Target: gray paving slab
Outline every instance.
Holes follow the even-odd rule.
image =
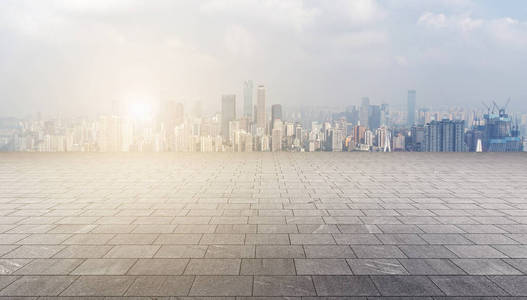
[[[130,276],[81,276],[66,289],[61,294],[61,296],[72,296],[76,297],[93,296],[123,296],[126,291],[134,281],[136,277]]]
[[[444,297],[489,297],[526,296],[527,252],[527,189],[525,185],[527,157],[523,155],[403,153],[252,153],[193,154],[189,153],[126,154],[38,153],[0,154],[0,297],[11,299],[18,297],[71,297],[64,299],[118,297],[142,299],[172,297],[244,297],[297,299],[304,297],[402,297],[393,299],[440,299]]]
[[[254,276],[254,286],[253,295],[258,296],[315,296],[316,294],[311,276]]]
[[[372,296],[381,295],[369,276],[313,276],[313,280],[318,296]]]
[[[372,279],[382,296],[437,296],[444,295],[442,291],[426,276],[373,276]]]

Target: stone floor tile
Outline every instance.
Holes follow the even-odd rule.
[[[518,296],[527,297],[527,276],[491,276],[487,277],[508,293],[513,296]]]
[[[57,245],[22,245],[16,249],[4,255],[3,258],[49,258],[51,257],[60,251],[65,248],[65,246]]]
[[[295,259],[295,263],[297,274],[302,275],[343,275],[352,274],[352,273],[345,259]]]
[[[311,276],[254,276],[254,286],[253,295],[256,296],[315,296],[316,292],[312,280]]]
[[[191,259],[187,266],[184,274],[189,275],[239,275],[241,259]]]
[[[482,276],[433,276],[429,278],[448,296],[504,296],[508,295],[506,292],[486,277]]]
[[[54,255],[53,258],[101,258],[114,246],[98,245],[71,245],[66,247],[59,252]]]
[[[503,261],[499,259],[452,259],[452,263],[453,262],[462,269],[469,275],[521,275],[522,273],[510,265]]]
[[[442,291],[427,277],[423,276],[372,276],[372,279],[382,296],[437,296],[444,295]]]
[[[35,259],[21,268],[16,271],[15,274],[20,275],[67,275],[82,263],[83,259]]]
[[[420,235],[414,234],[377,234],[376,236],[380,241],[381,239],[382,244],[401,245],[415,245],[426,244],[428,243],[419,236]]]
[[[337,244],[361,245],[381,244],[383,243],[374,235],[372,234],[333,234],[333,236]]]
[[[340,224],[336,225],[339,229],[341,233],[354,233],[367,234],[380,233],[384,232],[379,229],[381,225],[374,225],[368,224],[370,225],[360,224]]]
[[[356,258],[356,256],[352,249],[347,245],[305,245],[304,248],[307,258]]]
[[[18,276],[0,276],[0,290],[1,290],[9,285],[17,279],[20,277]]]
[[[204,257],[208,247],[207,246],[191,245],[162,245],[154,256],[156,258],[200,258]]]
[[[503,259],[503,261],[507,262],[507,263],[523,273],[527,274],[527,259]]]
[[[152,244],[156,238],[160,235],[156,234],[126,234],[122,233],[124,234],[117,234],[107,243],[110,244],[119,245],[123,245],[127,244],[129,245],[148,244]]]
[[[293,259],[266,259],[259,258],[255,259],[242,259],[241,267],[240,272],[241,275],[296,275],[295,268],[295,264]]]
[[[187,296],[194,281],[194,276],[138,276],[126,292],[126,296],[148,296],[152,297],[165,296]]]
[[[138,225],[109,224],[107,225],[98,225],[89,233],[106,234],[122,234],[131,233]]]
[[[253,292],[253,276],[196,276],[188,296],[251,296]]]
[[[359,245],[351,247],[358,258],[406,258],[406,256],[397,246],[389,245],[372,245],[362,246]]]
[[[25,265],[32,261],[31,259],[0,259],[0,275],[10,275],[14,273],[16,271],[21,268]]]
[[[134,281],[136,277],[130,276],[81,276],[63,292],[62,291],[61,296],[73,296],[77,297],[92,296],[123,296],[126,291]]]
[[[491,245],[491,246],[507,256],[511,258],[527,258],[527,245]]]
[[[297,245],[269,245],[271,246],[263,245],[256,245],[256,258],[305,258],[306,256],[304,252],[304,247]]]
[[[115,235],[113,234],[95,234],[90,233],[86,234],[75,234],[63,242],[63,244],[68,245],[103,245],[108,243]]]
[[[414,234],[423,233],[423,232],[417,225],[409,224],[404,224],[400,225],[394,224],[386,225],[380,224],[382,225],[378,225],[379,229],[383,232],[378,232],[376,233],[393,234]]]
[[[246,234],[245,244],[252,245],[288,245],[290,244],[289,235],[287,234]]]
[[[132,275],[182,275],[188,263],[189,259],[139,259],[132,267],[127,274]]]
[[[455,264],[451,261],[447,259],[398,259],[399,263],[412,275],[465,275],[466,273]]]
[[[284,234],[293,233],[297,233],[300,231],[299,230],[295,224],[258,224],[258,233],[280,233]]]
[[[176,225],[158,224],[143,224],[136,226],[132,232],[133,233],[171,233],[175,231]],[[138,224],[137,222],[134,223]]]
[[[173,244],[177,245],[194,244],[198,244],[202,238],[202,234],[160,234],[157,238],[153,243],[156,244],[169,245]],[[149,244],[148,242],[145,244]]]
[[[222,234],[238,234],[253,233],[257,233],[257,225],[253,224],[235,224],[237,225],[229,224],[221,224],[216,227],[215,233]]]
[[[451,251],[461,258],[506,258],[506,255],[491,247],[486,245],[447,245],[446,247]]]
[[[398,248],[409,258],[453,258],[458,257],[454,253],[445,247],[441,245],[402,245]]]
[[[35,244],[48,245],[59,244],[66,240],[66,239],[70,237],[70,234],[32,234],[27,237],[17,242],[18,244],[29,245]]]
[[[104,255],[104,258],[152,258],[161,246],[157,245],[115,245],[109,252]]]
[[[347,261],[354,275],[405,275],[409,273],[406,270],[397,260],[393,259],[348,259]]]
[[[518,244],[518,242],[504,235],[500,234],[465,234],[464,237],[472,241],[473,243],[478,244]]]
[[[312,245],[331,244],[335,244],[335,240],[333,238],[331,234],[291,234],[289,235],[291,242],[291,244],[296,245]]]
[[[136,261],[136,259],[87,259],[80,265],[76,269],[71,272],[72,275],[124,275],[131,267]]]
[[[76,277],[74,276],[22,276],[5,288],[0,291],[0,296],[57,296],[73,282],[75,281]]]
[[[337,226],[333,224],[326,225],[324,224],[300,224],[295,226],[299,227],[298,228],[298,232],[302,234],[320,234],[337,233],[341,233],[341,232]],[[296,233],[294,232],[289,232],[292,233]]]
[[[313,276],[313,280],[318,296],[375,296],[380,294],[369,276]]]
[[[473,243],[462,235],[460,234],[421,234],[420,237],[430,244],[435,244],[435,245],[439,244],[448,245],[456,245],[473,244]]]
[[[0,245],[0,257],[5,254],[10,252],[15,249],[19,247],[19,245]]]
[[[243,245],[245,240],[245,234],[220,234],[214,233],[216,234],[204,234],[199,243],[205,245],[213,244],[216,245]]]
[[[217,225],[202,224],[191,224],[193,225],[185,224],[180,224],[174,229],[173,233],[214,233],[217,227]]]
[[[205,254],[205,258],[255,258],[255,245],[209,245]]]

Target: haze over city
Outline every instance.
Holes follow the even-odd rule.
[[[236,94],[241,101],[243,93],[243,82],[248,79],[266,86],[268,104],[279,103],[285,105],[346,106],[360,104],[361,97],[367,96],[375,103],[386,103],[405,110],[408,89],[418,90],[418,106],[438,107],[461,106],[482,108],[481,101],[495,100],[501,105],[511,96],[510,111],[525,111],[527,100],[526,70],[527,56],[527,6],[524,1],[416,1],[412,0],[390,1],[359,0],[352,1],[131,1],[1,1],[0,7],[0,115],[20,117],[35,113],[73,115],[106,113],[111,110],[111,101],[142,102],[156,108],[162,99],[182,102],[188,107],[200,100],[205,110],[211,112],[220,111],[221,94]],[[240,111],[242,101],[237,102]]]

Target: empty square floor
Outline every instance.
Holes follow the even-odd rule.
[[[459,153],[149,153],[105,154],[91,153],[40,154],[36,153],[0,153],[0,298],[73,297],[130,297],[147,299],[169,297],[344,297],[375,298],[389,296],[429,298],[480,296],[498,298],[527,295],[527,154]]]

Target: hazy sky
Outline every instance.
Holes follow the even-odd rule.
[[[190,103],[200,99],[208,109],[219,109],[221,93],[236,93],[238,104],[242,102],[242,84],[245,79],[253,79],[256,84],[266,84],[269,103],[329,105],[359,104],[361,96],[369,96],[373,103],[387,102],[393,105],[405,103],[407,89],[417,89],[418,105],[468,105],[481,106],[481,101],[493,99],[500,103],[510,96],[512,108],[527,109],[527,1],[413,0],[300,1],[292,0],[257,1],[247,0],[178,1],[44,0],[1,0],[0,5],[0,115],[20,116],[38,111],[80,114],[109,111],[111,100],[159,102],[160,97]]]

